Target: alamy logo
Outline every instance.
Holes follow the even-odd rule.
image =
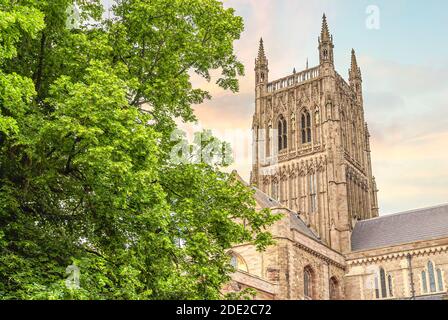
[[[80,270],[78,266],[71,264],[73,265],[69,265],[66,269],[66,275],[69,275],[66,279],[65,284],[68,289],[79,289],[80,287]]]
[[[267,130],[263,129],[259,129],[258,132],[253,134],[254,139],[253,144],[253,150],[252,154],[258,158],[253,160],[253,164],[257,162],[261,165],[260,172],[261,175],[266,176],[274,175],[277,171],[278,159],[278,152],[279,146],[277,136],[278,138],[278,130],[271,128]]]
[[[381,26],[380,15],[380,9],[378,6],[374,5],[369,5],[366,9],[366,14],[368,15],[365,22],[366,26],[367,29],[372,30],[379,30]]]
[[[365,277],[364,286],[366,289],[373,290],[378,289],[378,284],[376,283],[379,272],[379,267],[374,265],[370,265],[366,268],[366,272],[367,276]]]

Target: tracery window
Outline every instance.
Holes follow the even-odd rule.
[[[389,292],[388,292],[390,297],[393,297],[393,286],[392,277],[390,274],[388,277],[388,288]]]
[[[313,293],[314,287],[313,289],[313,284],[314,278],[313,280],[314,274],[312,269],[310,269],[312,268],[308,266],[304,268],[304,298],[308,300],[312,300],[314,297]]]
[[[421,272],[422,289],[423,293],[429,293],[444,292],[444,285],[443,274],[441,269],[436,267],[432,261],[428,261],[426,269]]]
[[[387,297],[387,292],[386,277],[385,272],[383,268],[380,268],[380,278],[381,290],[381,294],[383,298]]]
[[[311,132],[311,116],[309,112],[308,111],[304,111],[302,114],[301,119],[301,130],[302,140],[302,144],[311,143],[312,139]]]
[[[288,136],[288,132],[287,123],[283,116],[280,116],[278,123],[278,150],[281,151],[287,148]]]
[[[389,298],[393,297],[393,281],[392,276],[387,274],[383,267],[380,267],[378,271],[375,275],[374,278],[375,294],[375,298],[378,299],[382,299]]]

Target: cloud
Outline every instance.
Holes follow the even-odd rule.
[[[440,116],[446,113],[446,102],[448,98],[448,83],[444,80],[448,69],[448,65],[438,69],[420,65],[410,65],[376,59],[369,57],[363,57],[361,64],[363,69],[365,97],[365,108],[368,121],[372,129],[372,135],[380,139],[384,138],[388,134],[399,134],[399,142],[434,133],[445,131],[448,123],[447,117]]]
[[[424,65],[412,65],[370,57],[362,57],[361,62],[365,83],[365,108],[368,122],[371,128],[373,169],[380,189],[379,202],[387,213],[448,202],[447,190],[448,182],[448,120],[447,116],[448,84],[445,80],[445,75],[448,70],[448,64],[440,68],[435,68]]]
[[[380,190],[379,197],[382,213],[391,213],[408,209],[430,206],[436,204],[444,203],[448,202],[448,195],[446,191],[448,183],[448,176],[447,165],[448,157],[446,152],[440,152],[447,149],[448,131],[444,133],[429,135],[425,137],[421,137],[416,140],[409,140],[398,144],[382,143],[384,144],[376,143],[373,151],[374,159],[374,171],[377,177],[377,182]]]

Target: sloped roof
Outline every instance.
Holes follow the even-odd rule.
[[[262,208],[267,208],[282,207],[281,203],[274,199],[270,197],[257,188],[253,187],[253,188],[255,191],[255,198]]]
[[[298,215],[298,214],[285,207],[278,201],[270,197],[257,188],[253,187],[255,191],[255,198],[259,205],[263,208],[282,208],[288,211],[290,218],[290,224],[292,228],[309,237],[315,240],[320,242],[320,239],[314,234],[312,230],[307,227],[305,223]]]
[[[304,222],[297,214],[290,212],[290,216],[291,226],[292,228],[297,230],[302,233],[319,242],[321,242],[321,241],[315,233],[309,228],[308,228]]]
[[[305,223],[299,216],[296,212],[294,212],[288,208],[284,207],[280,202],[272,198],[254,186],[250,186],[255,192],[254,196],[256,201],[260,206],[262,208],[270,208],[268,209],[276,208],[280,208],[288,211],[290,218],[290,224],[292,228],[309,237],[319,242],[322,242],[319,238],[311,229],[307,227]],[[237,171],[233,170],[232,174],[244,184],[249,187],[250,185],[239,175]]]
[[[351,237],[352,247],[352,251],[358,251],[385,247],[426,240],[448,237],[448,204],[409,211],[358,222],[355,226]]]

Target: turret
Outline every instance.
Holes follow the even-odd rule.
[[[356,94],[358,102],[362,103],[362,79],[361,70],[358,66],[355,51],[356,50],[352,49],[351,56],[351,66],[349,70],[349,83],[353,90]]]
[[[324,13],[322,24],[321,34],[319,38],[319,46],[320,66],[329,66],[334,67],[334,56],[333,51],[334,47],[333,40],[333,36],[330,34],[325,14]]]
[[[268,60],[266,57],[264,49],[263,39],[261,37],[259,45],[258,56],[255,60],[255,78],[256,84],[255,82],[257,94],[258,93],[262,93],[266,88],[268,81],[268,75],[269,71],[268,66]]]
[[[251,184],[258,185],[259,183],[259,169],[260,163],[265,158],[264,141],[266,133],[264,132],[265,128],[260,128],[260,112],[263,103],[262,98],[267,89],[269,68],[268,70],[268,60],[266,57],[264,49],[263,39],[261,37],[259,45],[258,55],[255,61],[255,112],[252,125],[253,131],[253,168],[251,174]]]

